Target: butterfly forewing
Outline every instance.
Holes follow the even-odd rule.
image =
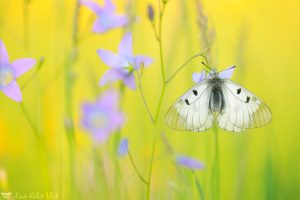
[[[218,116],[218,124],[220,128],[230,131],[236,132],[240,132],[246,129],[260,127],[265,125],[271,121],[272,115],[270,110],[268,106],[261,100],[255,95],[249,91],[238,84],[228,79],[223,79],[223,93],[225,100],[226,104],[225,108]]]
[[[193,131],[197,132],[204,131],[211,127],[214,119],[212,114],[209,109],[209,101],[211,93],[211,87],[207,78],[189,90],[181,97],[175,102],[167,112],[165,121],[170,128],[177,130],[184,130]]]

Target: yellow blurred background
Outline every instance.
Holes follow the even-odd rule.
[[[92,22],[96,17],[89,9],[81,6],[79,10],[79,23],[78,34],[80,39],[77,50],[78,59],[71,62],[73,85],[71,102],[66,102],[65,70],[66,60],[72,50],[73,20],[76,0],[0,0],[0,38],[5,44],[11,60],[26,57],[45,58],[42,67],[23,91],[23,104],[45,142],[47,158],[40,160],[33,129],[26,120],[19,105],[0,93],[0,168],[6,171],[5,187],[1,186],[1,191],[26,194],[32,192],[51,192],[58,195],[57,199],[72,199],[69,195],[69,148],[65,129],[66,117],[66,107],[69,103],[73,109],[75,130],[75,185],[80,199],[144,199],[146,190],[135,174],[128,157],[118,159],[121,177],[117,188],[114,181],[116,165],[114,159],[114,135],[104,144],[98,148],[103,162],[109,191],[105,197],[97,193],[98,189],[94,183],[93,144],[88,133],[82,127],[80,121],[82,115],[81,104],[85,101],[94,101],[99,94],[106,89],[98,86],[98,81],[108,68],[98,57],[96,50],[102,48],[116,52],[125,31],[133,31],[134,54],[148,55],[154,59],[154,63],[143,71],[142,82],[145,95],[153,114],[157,106],[162,84],[158,43],[155,39],[147,14],[147,4],[153,4],[155,11],[155,24],[158,20],[158,1],[148,0],[115,0],[118,12],[136,16],[135,22],[124,30],[120,28],[101,35],[91,33]],[[165,61],[167,78],[189,58],[205,49],[200,31],[212,31],[212,44],[209,48],[210,64],[220,70],[232,65],[237,66],[232,79],[238,82],[264,100],[272,110],[273,120],[267,127],[250,130],[241,134],[234,134],[219,130],[220,174],[220,199],[300,199],[300,164],[299,160],[300,142],[299,120],[300,106],[299,74],[300,70],[300,21],[299,2],[294,0],[289,1],[253,0],[204,0],[200,2],[209,26],[205,30],[197,23],[199,0],[169,0],[166,7],[163,23],[163,50]],[[203,161],[206,168],[196,173],[204,189],[207,199],[212,199],[211,187],[212,183],[211,174],[214,155],[214,136],[213,131],[202,133],[184,133],[171,130],[164,123],[164,114],[174,101],[194,84],[192,80],[192,73],[203,69],[202,58],[196,58],[177,75],[167,87],[159,122],[157,143],[153,168],[151,193],[152,199],[199,199],[192,174],[185,170],[181,174],[175,169],[173,157],[168,152],[162,139],[164,135],[176,154],[189,155]],[[126,122],[121,131],[122,137],[128,137],[130,150],[141,173],[147,177],[154,132],[139,92],[125,89],[122,105],[122,109],[126,116]],[[33,68],[17,80],[20,85],[25,84],[37,71]]]

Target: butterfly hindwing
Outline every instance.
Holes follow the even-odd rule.
[[[224,83],[222,89],[225,101],[225,107],[223,111],[219,114],[217,119],[219,127],[226,130],[236,132],[240,132],[246,129],[260,127],[265,125],[271,121],[272,115],[270,110],[268,106],[261,100],[255,95],[248,90],[244,88],[238,84],[228,79],[223,79]]]
[[[183,96],[179,98],[167,112],[165,121],[170,128],[177,130],[184,130],[188,131],[201,132],[206,130],[212,126],[213,122],[213,116],[208,107],[211,93],[211,88],[208,79],[205,79],[186,92]]]

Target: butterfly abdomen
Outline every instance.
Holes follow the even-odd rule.
[[[209,108],[211,112],[215,112],[219,113],[223,111],[225,107],[225,103],[224,96],[222,91],[221,80],[217,78],[213,79],[212,80],[212,87],[211,94],[209,102]]]

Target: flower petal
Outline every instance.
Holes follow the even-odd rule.
[[[140,68],[143,63],[144,66],[145,67],[149,65],[153,62],[153,59],[149,57],[140,55],[138,57],[137,55],[134,59],[134,67],[136,70]]]
[[[96,15],[100,15],[103,11],[103,8],[102,8],[96,3],[92,1],[81,1],[81,4],[88,7],[90,9],[94,12],[95,12]]]
[[[231,77],[236,66],[231,66],[233,67],[230,67],[218,73],[218,76],[223,79],[227,78],[227,79],[231,78]]]
[[[128,33],[125,34],[118,48],[118,53],[119,51],[120,56],[125,57],[132,57],[132,34],[128,32]]]
[[[188,168],[193,169],[203,169],[204,167],[203,163],[195,159],[191,158],[187,156],[179,156],[176,158],[176,162],[181,165]]]
[[[16,81],[13,81],[11,84],[1,90],[6,94],[6,95],[12,99],[17,102],[21,102],[22,100],[22,94],[18,85]]]
[[[98,54],[101,58],[103,62],[107,65],[112,67],[119,68],[124,66],[128,66],[130,64],[126,61],[127,60],[121,57],[122,56],[117,55],[110,51],[102,49],[99,49],[97,52]]]
[[[108,69],[102,77],[99,83],[100,86],[103,86],[109,83],[112,83],[118,80],[124,79],[125,76],[117,70],[115,69],[110,69],[109,71]]]
[[[111,0],[105,0],[105,6],[104,6],[106,11],[109,12],[114,12],[115,10],[115,6]]]
[[[197,83],[198,83],[205,79],[205,78],[206,73],[204,69],[201,73],[196,73],[198,72],[193,73],[192,77],[194,82]]]
[[[9,59],[7,51],[5,46],[3,42],[2,41],[1,39],[0,42],[0,64],[9,64]]]
[[[130,74],[126,76],[123,80],[125,85],[126,85],[130,88],[132,89],[136,89],[136,87],[135,78],[133,74]]]
[[[109,27],[111,28],[115,28],[124,26],[128,24],[129,22],[129,20],[127,16],[125,15],[113,15],[115,16],[111,16]]]
[[[99,18],[97,18],[94,23],[92,29],[93,32],[98,33],[104,33],[108,31],[109,29],[109,28],[105,26]]]
[[[97,106],[100,107],[104,107],[108,109],[112,112],[114,111],[118,111],[118,93],[114,91],[110,90],[108,90],[101,94],[101,95],[98,99],[96,103]]]
[[[26,72],[30,69],[36,64],[36,60],[34,59],[29,58],[25,58],[23,59],[19,59],[15,61],[12,63],[12,67],[14,70],[14,72],[15,78],[19,77],[21,75]]]

